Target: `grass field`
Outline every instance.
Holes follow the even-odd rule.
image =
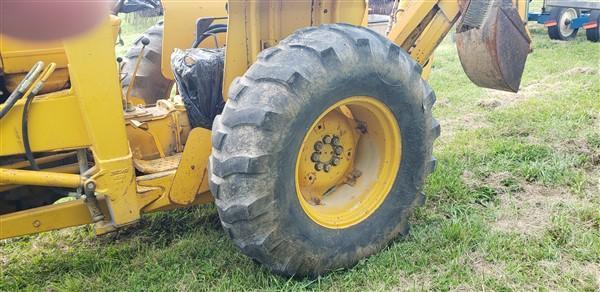
[[[435,114],[442,124],[442,135],[436,144],[435,153],[439,163],[437,171],[429,179],[426,186],[428,201],[412,218],[413,226],[409,236],[398,240],[380,253],[361,262],[350,270],[338,271],[314,280],[297,280],[278,277],[239,253],[222,230],[214,206],[204,206],[146,216],[137,227],[104,237],[95,237],[90,227],[80,227],[0,242],[0,290],[269,290],[318,290],[351,291],[374,290],[600,290],[600,45],[587,42],[582,34],[576,41],[567,43],[550,41],[541,27],[532,25],[535,52],[529,58],[520,94],[510,94],[476,88],[463,73],[453,44],[446,40],[437,52],[431,82],[438,96]],[[131,41],[133,33],[129,33],[125,41]]]

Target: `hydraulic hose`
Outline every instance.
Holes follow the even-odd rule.
[[[42,89],[45,83],[49,77],[54,71],[56,67],[56,63],[50,63],[44,70],[42,76],[35,83],[32,89],[26,97],[26,101],[23,108],[22,117],[22,136],[25,155],[30,164],[31,168],[34,170],[38,170],[40,169],[36,161],[31,148],[28,133],[28,114],[30,106],[35,97]]]
[[[12,108],[15,104],[27,91],[38,77],[44,66],[44,62],[38,61],[26,75],[23,79],[18,85],[16,90],[12,92],[4,104],[5,106],[0,109],[0,119],[2,119]]]
[[[225,24],[213,24],[215,25],[211,25],[193,44],[192,47],[195,48],[199,46],[205,39],[215,34],[227,32],[227,25]]]

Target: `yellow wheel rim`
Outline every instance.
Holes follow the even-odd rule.
[[[375,98],[364,96],[356,96],[341,100],[323,112],[312,125],[305,136],[296,162],[295,173],[295,183],[297,195],[304,212],[317,224],[332,229],[344,229],[362,222],[375,212],[387,197],[395,181],[401,161],[401,138],[399,125],[391,110],[384,104]]]

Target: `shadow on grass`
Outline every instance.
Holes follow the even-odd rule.
[[[163,246],[169,244],[174,240],[180,238],[186,234],[206,231],[221,232],[222,230],[219,218],[215,208],[213,204],[204,206],[196,206],[144,215],[138,223],[111,233],[98,237],[97,241],[103,244],[121,243],[129,241],[134,239],[146,243],[151,242],[155,245]]]

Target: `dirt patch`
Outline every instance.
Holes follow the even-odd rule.
[[[502,262],[493,263],[486,260],[483,254],[477,252],[467,255],[468,260],[468,264],[473,270],[476,274],[482,277],[486,278],[501,279],[506,278],[506,264]]]
[[[597,68],[587,67],[577,67],[566,71],[565,73],[563,74],[572,76],[575,75],[596,75],[598,74],[598,70]]]
[[[493,173],[483,179],[474,177],[476,176],[467,170],[462,176],[463,182],[471,188],[475,188],[486,187],[494,190],[498,196],[498,200],[496,218],[491,224],[492,229],[502,232],[529,235],[537,235],[541,234],[551,226],[551,219],[559,207],[580,204],[582,199],[572,194],[567,188],[561,187],[550,187],[534,183],[530,183],[514,178],[509,172]]]
[[[486,98],[488,99],[483,99],[478,102],[478,106],[483,108],[486,109],[494,109],[501,106],[502,105],[502,101],[496,98]]]
[[[600,165],[600,150],[596,149],[590,145],[585,139],[568,139],[560,142],[554,145],[554,148],[562,152],[569,153],[574,153],[586,156],[588,159],[589,166],[592,168]]]
[[[550,227],[551,223],[551,219],[557,207],[560,206],[576,204],[579,200],[566,189],[561,187],[548,187],[540,185],[523,183],[521,190],[511,194],[501,194],[496,221],[492,223],[492,228],[498,231],[528,235],[538,235]]]
[[[595,285],[596,291],[600,291],[600,263],[588,262],[580,262],[565,257],[555,261],[544,260],[537,262],[537,266],[547,274],[556,275],[563,275],[568,274],[572,277],[571,281],[588,282],[590,277]],[[548,288],[552,291],[560,290],[561,283],[554,281],[548,281]]]
[[[595,280],[595,285],[596,291],[600,291],[600,263],[588,263],[582,266],[582,270],[584,274],[591,275]]]
[[[408,275],[401,271],[400,278],[400,282],[399,286],[392,289],[391,292],[415,291],[413,290],[420,291],[428,291],[432,289],[432,282],[433,276],[427,273],[423,274],[414,274]]]
[[[591,67],[577,67],[558,74],[549,75],[526,86],[521,87],[518,93],[514,93],[488,89],[486,96],[478,102],[478,106],[479,106],[485,109],[492,110],[497,108],[506,107],[525,100],[542,96],[542,92],[550,92],[560,90],[562,87],[566,76],[587,75],[598,75],[598,69]]]
[[[441,119],[440,123],[442,130],[442,140],[446,137],[453,137],[456,133],[460,131],[471,130],[475,130],[483,128],[489,127],[489,122],[485,121],[483,115],[476,113],[468,113],[459,117],[450,119]]]

